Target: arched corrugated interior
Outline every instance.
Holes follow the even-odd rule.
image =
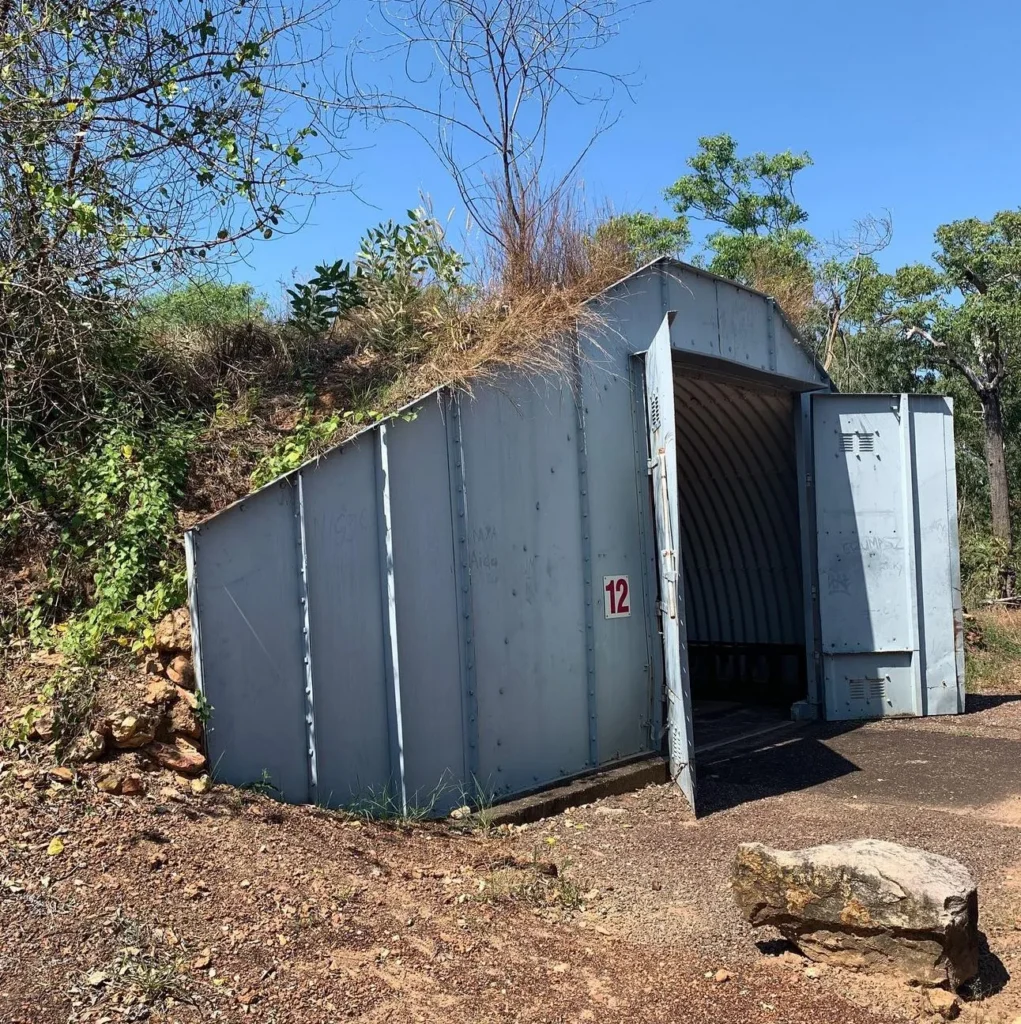
[[[679,364],[675,369],[679,497],[688,641],[693,643],[800,644],[803,640],[799,526],[793,393],[741,385],[685,371]]]

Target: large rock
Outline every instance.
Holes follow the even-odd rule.
[[[146,745],[153,740],[158,730],[161,719],[160,713],[148,708],[124,709],[114,712],[109,721],[109,730],[114,746],[123,749],[137,749]]]
[[[168,653],[190,653],[192,648],[190,619],[188,608],[180,608],[168,613],[154,628],[154,645],[158,651]]]
[[[206,767],[206,758],[199,749],[181,737],[175,737],[174,743],[170,744],[158,742],[150,744],[148,750],[154,760],[163,767],[187,774],[194,774]]]
[[[734,867],[733,889],[740,908],[753,926],[774,926],[810,959],[843,967],[895,974],[917,984],[933,986],[948,982],[953,990],[978,973],[978,906],[976,886],[965,866],[951,859],[892,843],[868,839],[787,852],[752,843],[739,846]]]

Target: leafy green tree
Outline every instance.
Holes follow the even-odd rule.
[[[994,537],[1012,551],[1010,488],[1006,454],[1004,401],[1005,387],[1021,359],[1021,210],[1002,211],[986,222],[973,217],[941,226],[936,232],[935,266],[913,265],[900,268],[894,277],[894,297],[890,317],[902,325],[906,337],[916,344],[921,361],[943,373],[959,374],[977,397],[981,407],[992,530]]]
[[[665,256],[680,257],[690,243],[690,229],[686,217],[669,218],[642,211],[613,215],[599,224],[593,234],[592,243],[597,248],[620,249],[625,255],[624,263],[629,263],[634,270],[657,258]]]
[[[326,167],[319,163],[336,128],[314,87],[322,55],[307,48],[316,24],[325,22],[332,0],[305,11],[277,6],[276,0],[182,0],[171,3],[119,0],[26,0],[0,4],[0,367],[5,400],[0,417],[6,466],[12,435],[29,442],[42,421],[86,424],[104,386],[125,389],[115,376],[128,357],[121,336],[123,301],[168,279],[177,280],[215,254],[234,256],[245,239],[271,236],[283,222],[287,205],[310,194]]]
[[[868,218],[857,225],[853,239],[827,247],[822,246],[807,228],[808,213],[795,197],[795,178],[813,163],[808,153],[791,153],[739,155],[736,141],[727,134],[699,138],[699,151],[687,161],[690,171],[664,191],[680,218],[694,217],[717,227],[706,237],[704,262],[711,271],[772,295],[799,329],[813,339],[825,370],[833,369],[839,350],[847,360],[856,328],[869,321],[887,286],[874,257],[890,240],[890,222]]]
[[[794,197],[794,178],[813,162],[807,153],[795,154],[788,151],[771,156],[761,152],[745,157],[738,156],[736,140],[726,134],[699,138],[699,151],[686,162],[691,170],[664,191],[679,216],[699,219],[718,226],[705,241],[711,255],[707,267],[714,273],[749,284],[757,261],[767,257],[775,265],[786,265],[790,273],[810,274],[810,258],[815,242],[811,234],[802,226],[809,216]]]

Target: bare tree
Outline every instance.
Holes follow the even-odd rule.
[[[382,49],[360,51],[360,57],[402,58],[411,87],[407,92],[363,88],[357,78],[357,58],[349,64],[351,91],[362,111],[411,126],[427,141],[450,174],[472,221],[498,248],[513,279],[517,263],[540,231],[535,224],[563,204],[564,192],[592,144],[618,120],[613,101],[630,87],[629,76],[596,67],[590,56],[614,36],[624,14],[637,5],[626,0],[377,0],[377,6],[391,39]],[[591,109],[589,135],[573,158],[548,180],[544,174],[553,113],[560,105]]]

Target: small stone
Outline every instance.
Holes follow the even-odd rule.
[[[154,630],[154,644],[157,650],[169,653],[190,652],[192,648],[190,619],[188,609],[181,607],[167,614],[156,626]]]
[[[186,703],[178,701],[172,706],[170,714],[170,727],[173,732],[194,739],[199,739],[202,735],[202,725],[195,713]]]
[[[210,967],[212,962],[212,956],[211,949],[205,948],[193,962],[192,967],[196,970],[204,970]]]
[[[195,683],[194,671],[190,659],[184,656],[177,656],[170,661],[166,668],[167,678],[173,683],[187,689],[194,689]]]
[[[95,729],[91,729],[79,736],[68,752],[68,758],[74,763],[96,761],[102,757],[106,749],[106,737],[104,733]]]
[[[162,676],[164,672],[164,666],[162,661],[157,654],[151,654],[146,656],[143,663],[143,671],[148,676]]]
[[[98,970],[89,974],[86,979],[87,985],[91,987],[98,987],[103,985],[109,981],[109,975],[105,972]]]
[[[623,808],[605,806],[607,807],[598,807],[595,812],[597,815],[607,817],[613,817],[626,815],[627,811]]]
[[[713,976],[714,983],[718,984],[722,984],[730,981],[733,977],[732,973],[728,970],[722,968],[717,970]]]
[[[145,698],[145,703],[151,705],[167,704],[176,698],[176,688],[173,683],[161,676],[150,676],[147,680]]]
[[[180,686],[175,686],[176,696],[178,700],[186,704],[193,711],[198,709],[199,705],[199,701],[198,697],[195,693]]]
[[[122,795],[141,795],[145,793],[145,785],[141,776],[137,774],[131,774],[124,777],[122,782],[120,791]]]
[[[823,969],[820,965],[806,967],[803,973],[804,977],[810,980],[817,980],[823,975]]]
[[[161,789],[159,795],[162,800],[179,803],[183,803],[186,799],[183,793],[179,790],[171,786],[166,786]]]
[[[55,730],[54,715],[52,709],[46,709],[36,718],[33,721],[29,731],[29,738],[45,742],[49,742],[54,738]]]
[[[149,870],[154,871],[159,870],[168,863],[168,857],[166,853],[162,851],[160,851],[149,857],[148,862]]]
[[[116,772],[110,772],[101,776],[97,782],[97,787],[102,791],[109,794],[120,794],[123,781],[122,776]]]
[[[449,817],[452,820],[462,820],[471,816],[471,809],[468,805],[463,805],[450,812]]]
[[[173,744],[154,742],[148,748],[149,752],[155,761],[163,767],[188,774],[194,774],[206,766],[206,758],[197,748],[182,737],[177,737]]]
[[[190,786],[191,792],[196,795],[203,795],[209,792],[212,787],[212,780],[208,774],[203,774],[197,778],[190,780]]]
[[[59,766],[49,770],[48,775],[54,781],[63,784],[71,784],[74,780],[74,773],[69,767]]]
[[[135,710],[122,710],[115,713],[110,719],[110,732],[115,746],[124,749],[137,749],[151,742],[155,737],[159,724],[159,716],[147,708]]]
[[[946,1020],[953,1020],[960,1014],[960,1003],[953,993],[941,988],[934,988],[927,991],[927,997],[930,1007]]]

